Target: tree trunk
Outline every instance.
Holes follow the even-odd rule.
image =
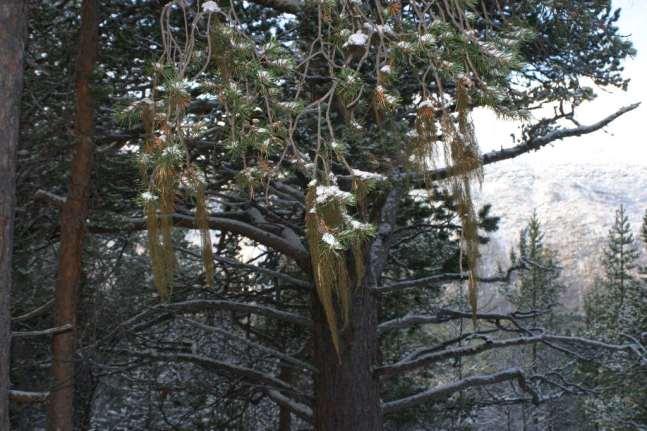
[[[319,431],[382,431],[382,412],[379,388],[379,379],[373,376],[372,367],[377,364],[378,356],[377,317],[377,306],[375,298],[364,288],[357,288],[352,293],[352,308],[350,321],[347,328],[339,335],[342,348],[341,362],[334,347],[322,308],[315,293],[313,301],[313,314],[314,326],[313,330],[314,362],[318,372],[315,377],[314,430]]]
[[[313,332],[313,361],[318,371],[315,375],[314,431],[379,431],[383,429],[383,415],[379,379],[373,374],[373,368],[379,364],[380,357],[378,331],[378,304],[376,296],[370,292],[369,287],[379,285],[386,262],[402,189],[397,185],[387,195],[380,210],[377,233],[367,250],[365,261],[366,274],[360,286],[351,290],[351,301],[350,320],[347,327],[340,333],[341,359],[337,354],[333,344],[324,313],[316,293],[313,293],[312,306]]]
[[[54,386],[49,400],[48,413],[48,429],[52,431],[67,431],[73,429],[74,406],[74,357],[76,345],[76,315],[80,281],[85,219],[88,212],[88,201],[94,148],[92,140],[93,134],[93,100],[90,88],[90,84],[97,51],[97,38],[98,22],[96,6],[96,0],[83,0],[81,8],[81,21],[78,54],[77,52],[75,85],[76,97],[75,126],[75,144],[68,195],[61,214],[61,228],[58,270],[55,295],[55,325],[72,324],[73,330],[54,335],[52,345],[52,374]]]
[[[5,0],[0,3],[0,63],[0,124],[0,347],[0,429],[9,430],[9,403],[8,398],[10,382],[10,345],[11,341],[10,312],[10,297],[12,281],[12,266],[15,194],[16,148],[19,137],[19,110],[23,84],[24,16],[24,0]]]

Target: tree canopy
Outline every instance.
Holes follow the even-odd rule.
[[[596,132],[638,105],[603,114],[593,125],[577,122],[578,107],[596,97],[596,86],[627,88],[621,62],[635,51],[617,27],[619,12],[607,1],[456,0],[367,2],[351,0],[160,1],[148,0],[53,1],[31,8],[17,175],[18,217],[15,252],[14,325],[19,331],[42,325],[61,327],[61,309],[48,313],[54,284],[59,298],[63,266],[56,258],[70,237],[56,212],[69,208],[78,176],[68,166],[91,167],[71,158],[81,136],[92,141],[95,164],[89,183],[89,215],[75,218],[87,231],[72,318],[74,331],[53,334],[55,345],[64,335],[73,346],[74,383],[54,379],[52,387],[38,388],[51,353],[43,342],[33,347],[27,339],[14,341],[13,382],[22,387],[53,393],[70,387],[76,411],[66,413],[80,430],[120,425],[132,429],[246,429],[311,427],[317,430],[379,430],[415,424],[410,410],[439,426],[470,422],[475,411],[504,403],[530,405],[588,393],[584,386],[563,380],[579,378],[573,365],[554,375],[524,364],[501,368],[486,359],[489,352],[539,344],[564,360],[600,360],[617,355],[644,359],[644,349],[637,340],[599,340],[556,332],[545,324],[548,301],[532,301],[532,292],[550,290],[550,302],[557,296],[556,274],[538,270],[556,263],[542,245],[537,219],[519,259],[499,274],[481,273],[481,247],[498,225],[489,205],[477,208],[472,194],[484,179],[484,166],[534,151],[563,139]],[[482,154],[471,114],[475,109],[488,109],[524,125],[516,142]],[[79,65],[89,58],[77,42],[89,16],[80,14],[79,4],[97,7],[97,55],[86,94],[78,87]],[[520,276],[519,300],[508,310],[485,310],[478,297],[483,285],[512,282]],[[42,419],[27,406],[16,413],[23,426],[37,426]],[[79,112],[92,122],[92,128],[79,135]],[[79,106],[79,95],[91,97],[94,106]],[[504,391],[498,396],[487,390],[492,384]]]

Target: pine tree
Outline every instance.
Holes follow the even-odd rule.
[[[85,359],[93,351],[121,365],[133,356],[152,359],[126,371],[121,385],[105,380],[114,395],[96,413],[111,412],[99,429],[115,427],[110,418],[123,413],[129,429],[268,429],[286,409],[318,430],[378,431],[395,416],[418,406],[449,415],[480,407],[485,391],[476,387],[480,374],[502,385],[526,390],[517,370],[501,370],[499,362],[478,371],[467,362],[456,376],[447,362],[420,366],[421,372],[383,374],[416,347],[431,347],[469,359],[470,343],[487,349],[501,321],[476,316],[488,337],[455,342],[446,332],[460,317],[434,307],[440,286],[459,280],[469,282],[475,300],[478,252],[484,227],[470,198],[482,174],[481,165],[501,161],[550,144],[553,140],[593,132],[636,106],[626,107],[589,128],[561,127],[562,114],[526,122],[519,145],[479,155],[470,110],[488,106],[502,116],[524,118],[534,106],[557,103],[576,106],[594,96],[593,90],[578,82],[582,75],[601,85],[626,86],[619,61],[634,51],[615,26],[618,16],[605,2],[504,1],[391,2],[324,1],[176,2],[113,0],[100,25],[102,45],[97,77],[97,154],[95,192],[88,232],[96,236],[100,249],[87,280],[102,297],[98,330],[114,332],[114,322],[129,321],[135,310],[147,309],[132,337],[119,335],[119,347],[109,335],[109,348],[79,345]],[[76,38],[65,31],[78,18],[78,1],[50,7],[44,2],[33,11],[43,22],[39,36],[30,34],[30,52],[38,61],[37,76],[32,70],[25,114],[27,149],[18,200],[32,196],[31,189],[60,190],[69,163],[56,162],[69,148],[70,107],[57,84],[67,82]],[[172,303],[152,306],[170,319],[148,321],[148,308],[158,297],[134,290],[149,282],[149,270],[140,268],[139,243],[127,243],[125,258],[115,252],[126,241],[138,241],[133,232],[147,230],[159,294]],[[20,216],[24,267],[51,260],[31,258],[40,244],[58,234],[42,228],[41,205],[20,205],[39,217]],[[438,187],[451,196],[454,208],[447,220],[428,219],[407,205],[419,189]],[[450,395],[417,398],[414,406],[402,400],[459,379],[464,389],[457,404]],[[23,362],[12,359],[16,376],[42,384],[30,371],[51,358],[35,361],[32,347]],[[179,243],[186,228],[202,230],[202,256]],[[411,312],[430,320],[418,341],[400,335],[418,326]],[[50,271],[41,266],[26,280],[41,290]],[[243,264],[240,247],[249,243],[265,252]],[[207,228],[219,231],[212,272]],[[116,151],[122,144],[142,148],[136,158],[131,151]],[[531,84],[525,91],[516,84],[521,75]],[[505,327],[496,334],[506,338],[514,328]],[[125,130],[114,124],[123,112]],[[398,393],[401,377],[411,383]],[[190,323],[182,318],[186,313],[200,320]],[[422,211],[437,207],[430,198]],[[205,268],[198,271],[194,253]],[[38,429],[21,421],[21,429]],[[295,372],[283,372],[296,361]]]
[[[622,333],[635,335],[639,318],[640,300],[640,287],[635,274],[639,255],[638,247],[634,238],[629,221],[622,205],[616,212],[615,220],[609,232],[607,244],[602,262],[605,274],[603,278],[598,281],[586,300],[586,308],[587,320],[597,334],[614,339],[618,339]]]
[[[616,211],[615,220],[609,232],[607,244],[602,262],[606,275],[598,280],[584,302],[590,333],[615,342],[626,342],[628,337],[638,337],[646,330],[644,317],[646,294],[645,284],[640,282],[636,274],[639,251],[623,206]],[[586,401],[586,407],[589,415],[596,424],[604,429],[615,430],[633,429],[647,418],[647,411],[644,394],[644,389],[647,383],[644,369],[628,362],[611,360],[598,367],[587,368],[585,372],[590,373],[590,382],[603,388],[598,397]]]
[[[517,311],[526,312],[538,312],[539,316],[532,318],[532,328],[541,327],[555,331],[559,326],[556,307],[564,287],[560,282],[560,273],[556,252],[547,247],[544,242],[544,235],[541,224],[536,212],[533,212],[527,226],[521,230],[517,251],[512,250],[510,254],[513,264],[519,264],[527,268],[521,272],[515,286],[506,286],[504,294]],[[555,365],[559,360],[554,351],[542,348],[536,344],[522,350],[521,357],[513,360],[514,364],[530,368],[534,374],[541,373]],[[542,406],[530,407],[522,404],[521,416],[525,430],[532,424],[531,429],[543,429],[553,420],[551,407],[552,403]]]
[[[510,255],[528,268],[522,272],[518,281],[518,290],[507,292],[508,300],[520,311],[542,311],[542,316],[537,318],[537,324],[541,319],[542,323],[549,324],[555,317],[554,308],[564,287],[559,283],[560,270],[556,262],[556,253],[545,245],[541,224],[535,211],[530,219],[527,226],[520,232],[518,259],[515,252]]]

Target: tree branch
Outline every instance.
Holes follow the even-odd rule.
[[[209,229],[226,231],[244,236],[294,259],[301,268],[309,269],[310,265],[308,252],[300,242],[280,236],[248,223],[231,218],[223,217],[209,217]],[[113,234],[121,232],[131,232],[147,230],[146,218],[126,218],[119,221],[118,226],[99,226],[92,224],[87,227],[89,232],[95,234]],[[174,213],[172,217],[174,226],[190,229],[198,229],[195,218],[186,214]],[[55,207],[61,208],[66,199],[44,190],[37,190],[36,197]]]
[[[189,363],[194,364],[202,368],[242,379],[250,385],[274,389],[280,391],[286,391],[295,395],[299,401],[306,403],[310,402],[309,398],[296,388],[277,378],[269,374],[264,373],[245,367],[212,359],[201,355],[185,353],[172,353],[160,352],[153,350],[140,351],[134,350],[121,350],[116,353],[143,358],[148,358],[157,361],[169,362],[169,361]]]
[[[140,330],[137,324],[150,315],[158,316],[170,313],[173,314],[195,314],[210,310],[223,310],[236,311],[260,315],[291,323],[303,327],[311,327],[311,320],[299,315],[275,309],[268,306],[223,300],[190,300],[182,302],[156,305],[121,324],[120,327],[129,327],[133,330]]]
[[[473,387],[485,386],[512,380],[516,381],[519,386],[522,390],[531,394],[534,403],[539,403],[539,398],[536,392],[530,388],[522,371],[518,368],[511,368],[496,373],[469,377],[461,380],[425,391],[400,399],[384,403],[383,408],[384,414],[392,414],[400,411],[404,409],[410,408],[429,401],[441,398],[447,398],[455,393],[468,388]]]
[[[310,364],[297,359],[289,355],[271,348],[252,341],[246,338],[238,336],[230,332],[211,326],[202,323],[191,319],[182,319],[191,325],[208,332],[214,333],[233,340],[239,343],[245,344],[251,347],[281,360],[286,363],[301,369],[307,369],[311,371],[316,371],[314,367]]]
[[[214,255],[213,259],[221,264],[236,267],[253,272],[267,275],[267,276],[283,280],[301,289],[308,290],[312,288],[312,284],[307,281],[291,276],[282,272],[273,270],[255,265],[246,264],[236,260],[221,256]],[[189,250],[182,249],[182,252],[189,254],[197,258],[202,258],[201,256]]]
[[[587,339],[579,337],[559,336],[553,335],[541,334],[539,335],[512,338],[501,340],[492,340],[487,337],[485,342],[469,346],[438,351],[407,358],[394,364],[383,366],[375,369],[376,375],[385,377],[397,375],[401,374],[445,360],[457,357],[472,356],[496,348],[503,348],[537,343],[540,342],[558,342],[572,344],[582,344],[600,350],[629,351],[635,353],[639,358],[644,359],[643,355],[639,351],[633,344],[615,345]]]
[[[469,276],[468,272],[462,273],[443,273],[425,277],[397,282],[387,285],[374,287],[373,290],[377,293],[389,293],[395,291],[425,286],[431,284],[435,284],[446,283],[454,281],[463,281],[468,280]],[[513,272],[527,268],[524,264],[511,267],[507,270],[505,275],[478,278],[478,281],[482,283],[487,283],[508,282],[510,279]]]
[[[14,390],[9,390],[9,399],[14,402],[23,403],[42,403],[47,401],[49,397],[50,393],[48,392],[37,392]]]
[[[247,223],[238,220],[220,217],[209,217],[209,228],[217,230],[226,231],[244,236],[294,259],[302,268],[309,268],[309,257],[308,253],[302,244],[294,242]],[[103,228],[96,226],[89,226],[89,232],[96,234],[100,234],[122,232],[129,232],[142,230],[146,230],[146,220],[142,218],[136,219],[126,219],[118,228]],[[194,217],[176,213],[172,215],[174,226],[192,229],[197,229],[197,224]]]
[[[535,151],[555,141],[564,139],[569,137],[580,136],[594,132],[606,126],[616,119],[640,106],[640,102],[623,107],[610,115],[595,123],[590,125],[555,130],[545,135],[531,138],[520,144],[513,147],[490,152],[485,154],[481,157],[481,163],[483,166],[505,160],[510,159],[531,151]],[[442,180],[459,174],[454,167],[448,167],[430,171],[424,176],[429,180]]]
[[[59,334],[68,331],[72,329],[72,325],[69,323],[58,327],[50,328],[42,330],[26,331],[16,331],[11,334],[13,338],[36,337],[34,336],[52,335]]]
[[[269,398],[279,405],[287,408],[291,411],[297,416],[309,423],[312,422],[312,410],[307,406],[291,399],[279,392],[274,390],[268,390],[266,392]]]
[[[26,313],[18,316],[12,317],[12,322],[19,322],[27,320],[40,315],[44,312],[51,306],[54,304],[54,299],[52,298],[44,304],[38,307],[33,310]]]
[[[380,334],[393,330],[409,328],[408,327],[425,324],[438,324],[463,318],[468,319],[473,317],[471,313],[458,311],[449,309],[439,309],[436,314],[428,315],[418,315],[410,314],[403,317],[394,319],[381,323],[378,328]],[[509,314],[491,313],[476,313],[476,319],[490,321],[509,321],[514,323],[518,327],[515,320],[524,319],[540,316],[541,312],[532,312],[530,313],[513,313]]]

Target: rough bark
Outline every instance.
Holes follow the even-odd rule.
[[[19,112],[23,83],[24,17],[24,5],[22,0],[6,0],[0,3],[0,56],[0,127],[0,429],[9,430],[10,346],[11,338],[10,299],[12,279],[11,269],[12,264],[15,195],[16,149],[19,136]]]
[[[72,330],[54,336],[52,344],[52,370],[53,385],[48,407],[48,429],[54,431],[65,431],[73,429],[74,408],[74,357],[76,346],[77,304],[81,277],[81,263],[84,234],[84,226],[88,211],[88,200],[93,160],[93,98],[91,92],[91,79],[97,52],[97,9],[96,0],[84,0],[81,7],[81,23],[78,52],[76,61],[75,94],[76,107],[75,116],[75,141],[68,194],[61,216],[61,236],[59,252],[59,262],[55,293],[55,326],[72,324]]]
[[[283,405],[279,405],[279,412],[278,431],[291,431],[291,411],[288,407]],[[292,384],[293,376],[293,369],[288,366],[282,366],[280,373],[279,378],[289,384]]]
[[[318,371],[315,375],[314,427],[316,431],[379,431],[383,429],[383,417],[379,378],[372,372],[379,362],[378,314],[378,305],[376,296],[372,293],[372,289],[379,284],[389,247],[399,200],[401,196],[401,188],[395,188],[388,195],[382,208],[376,237],[368,249],[366,260],[366,274],[360,286],[351,291],[351,317],[347,327],[340,334],[341,353],[339,358],[334,347],[323,310],[317,296],[313,293],[313,362]]]
[[[377,307],[376,300],[367,289],[359,288],[352,293],[352,316],[347,328],[340,335],[342,350],[340,360],[333,345],[323,310],[315,294],[313,300],[313,315],[315,324],[313,329],[314,363],[318,370],[314,378],[315,389],[314,426],[316,431],[382,431],[382,416],[379,389],[379,380],[372,374],[372,366],[376,364],[378,357],[377,318]]]

